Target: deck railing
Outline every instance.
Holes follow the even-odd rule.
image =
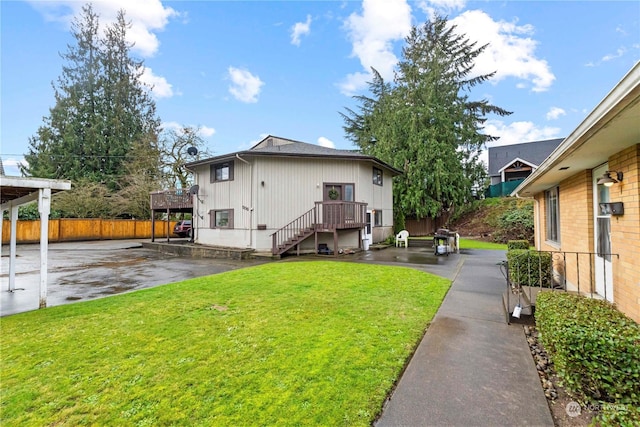
[[[366,225],[366,210],[367,204],[359,202],[333,201],[326,201],[322,202],[315,202],[315,208],[317,212],[318,224],[318,229],[330,230],[339,229],[362,228]]]
[[[193,207],[192,200],[192,196],[187,189],[179,189],[175,190],[160,191],[151,193],[151,209],[155,210],[168,209],[187,209]]]

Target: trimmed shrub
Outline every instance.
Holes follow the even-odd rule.
[[[553,275],[552,268],[552,257],[550,253],[540,252],[534,250],[522,249],[513,249],[507,251],[507,257],[509,269],[509,274],[511,283],[525,286],[539,286],[548,288],[552,287],[552,279]]]
[[[637,409],[637,405],[640,400],[640,326],[622,313],[607,301],[591,299],[578,295],[556,292],[543,292],[538,295],[535,315],[541,341],[552,358],[557,372],[566,387],[585,403],[594,399],[602,403],[601,421],[607,424],[614,423],[618,425],[633,425],[640,420],[640,413]]]
[[[507,250],[521,249],[528,250],[530,245],[528,240],[509,240],[507,243]]]

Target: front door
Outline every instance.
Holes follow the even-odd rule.
[[[595,271],[595,275],[596,293],[604,297],[609,301],[613,302],[613,276],[611,256],[611,238],[610,213],[599,204],[610,202],[609,187],[602,184],[597,184],[598,179],[607,171],[608,165],[605,164],[593,170],[594,215]]]
[[[323,212],[323,219],[325,224],[335,225],[355,220],[355,206],[351,204],[347,206],[339,202],[354,202],[354,184],[334,183],[324,183],[323,200],[325,202]],[[338,202],[333,205],[332,202]]]

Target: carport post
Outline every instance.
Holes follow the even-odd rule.
[[[10,210],[10,251],[9,274],[9,284],[8,291],[12,293],[15,289],[16,263],[16,257],[17,229],[17,223],[19,206],[12,204]]]
[[[40,295],[39,308],[46,308],[47,292],[48,255],[48,226],[50,210],[51,194],[51,188],[46,188],[44,189],[39,189],[39,198],[38,202],[40,217]]]

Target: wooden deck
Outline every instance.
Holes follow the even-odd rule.
[[[171,211],[173,212],[180,211],[190,211],[193,207],[193,197],[187,189],[178,189],[176,190],[172,190],[160,191],[151,193],[151,210]]]

